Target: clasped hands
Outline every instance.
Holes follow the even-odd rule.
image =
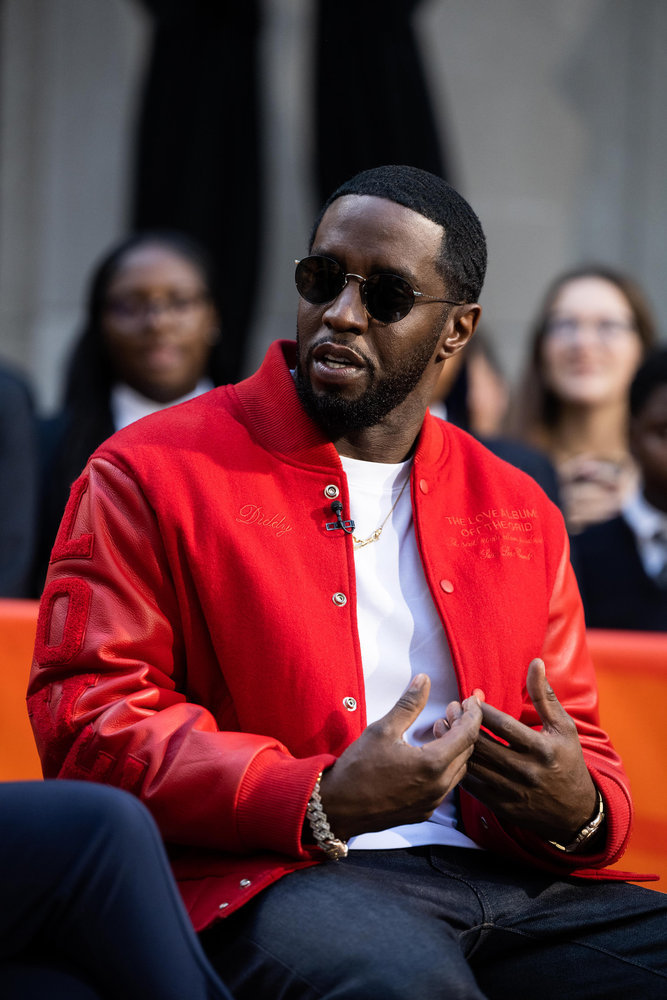
[[[402,736],[422,711],[429,697],[430,681],[426,674],[417,675],[387,715],[368,726],[322,777],[321,792],[324,808],[335,835],[343,839],[365,832],[426,820],[457,783],[490,808],[501,822],[521,826],[546,839],[568,843],[591,817],[596,807],[596,790],[585,763],[576,727],[547,682],[543,660],[533,659],[528,668],[526,689],[543,726],[538,732],[485,702],[483,693],[478,690],[462,702],[449,703],[445,716],[434,724],[434,739],[422,746],[410,746]]]

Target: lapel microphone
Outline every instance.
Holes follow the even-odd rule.
[[[331,502],[331,509],[336,517],[336,521],[326,523],[326,527],[327,531],[342,529],[345,533],[352,534],[355,528],[355,522],[352,520],[343,520],[341,516],[343,505],[339,500]]]

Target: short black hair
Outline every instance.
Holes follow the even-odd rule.
[[[441,178],[420,168],[406,165],[384,165],[362,171],[338,187],[323,205],[311,232],[310,245],[312,249],[316,232],[326,211],[335,200],[346,195],[368,195],[387,199],[410,209],[443,227],[444,233],[439,257],[436,266],[447,282],[448,295],[466,302],[477,302],[486,273],[487,255],[486,240],[480,221],[468,203],[454,188]]]
[[[629,404],[631,417],[638,417],[654,390],[662,385],[667,384],[667,347],[661,347],[650,352],[646,357],[638,369],[629,390]]]

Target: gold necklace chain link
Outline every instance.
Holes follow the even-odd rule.
[[[404,482],[398,495],[388,513],[380,525],[366,539],[359,539],[354,535],[352,535],[355,550],[361,548],[378,540],[382,533],[383,529],[397,505],[411,477],[408,475]]]

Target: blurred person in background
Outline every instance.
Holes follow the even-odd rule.
[[[509,386],[487,337],[483,331],[477,331],[474,338],[442,370],[430,407],[432,414],[448,420],[479,438],[496,436],[501,433],[509,405],[510,397]]]
[[[605,267],[587,266],[561,274],[549,288],[533,328],[528,363],[510,424],[511,432],[548,452],[559,476],[562,505],[570,533],[577,533],[589,524],[613,517],[637,483],[637,469],[628,447],[627,430],[629,385],[647,349],[656,342],[655,326],[648,303],[639,287],[628,277]]]
[[[653,631],[667,631],[667,347],[649,354],[639,369],[630,388],[630,448],[640,470],[641,485],[624,503],[621,513],[614,518],[590,527],[572,539],[572,560],[578,580],[588,627]]]
[[[470,342],[444,366],[437,384],[429,407],[432,413],[471,433],[499,457],[528,473],[539,483],[552,501],[560,506],[558,480],[554,466],[545,452],[503,432],[510,403],[509,384],[492,349],[488,338],[483,331],[478,331]]]
[[[51,549],[73,480],[77,478],[91,453],[111,434],[145,415],[190,399],[228,380],[220,331],[217,281],[210,258],[202,246],[187,235],[173,231],[150,231],[134,234],[112,248],[99,262],[90,281],[86,316],[82,332],[73,347],[67,374],[62,412],[42,423],[41,434],[42,470],[42,496],[39,545],[34,587],[36,594],[41,591]]]
[[[38,472],[36,426],[32,395],[25,379],[3,365],[0,369],[0,598],[24,598],[30,594],[30,575],[35,543]]]

